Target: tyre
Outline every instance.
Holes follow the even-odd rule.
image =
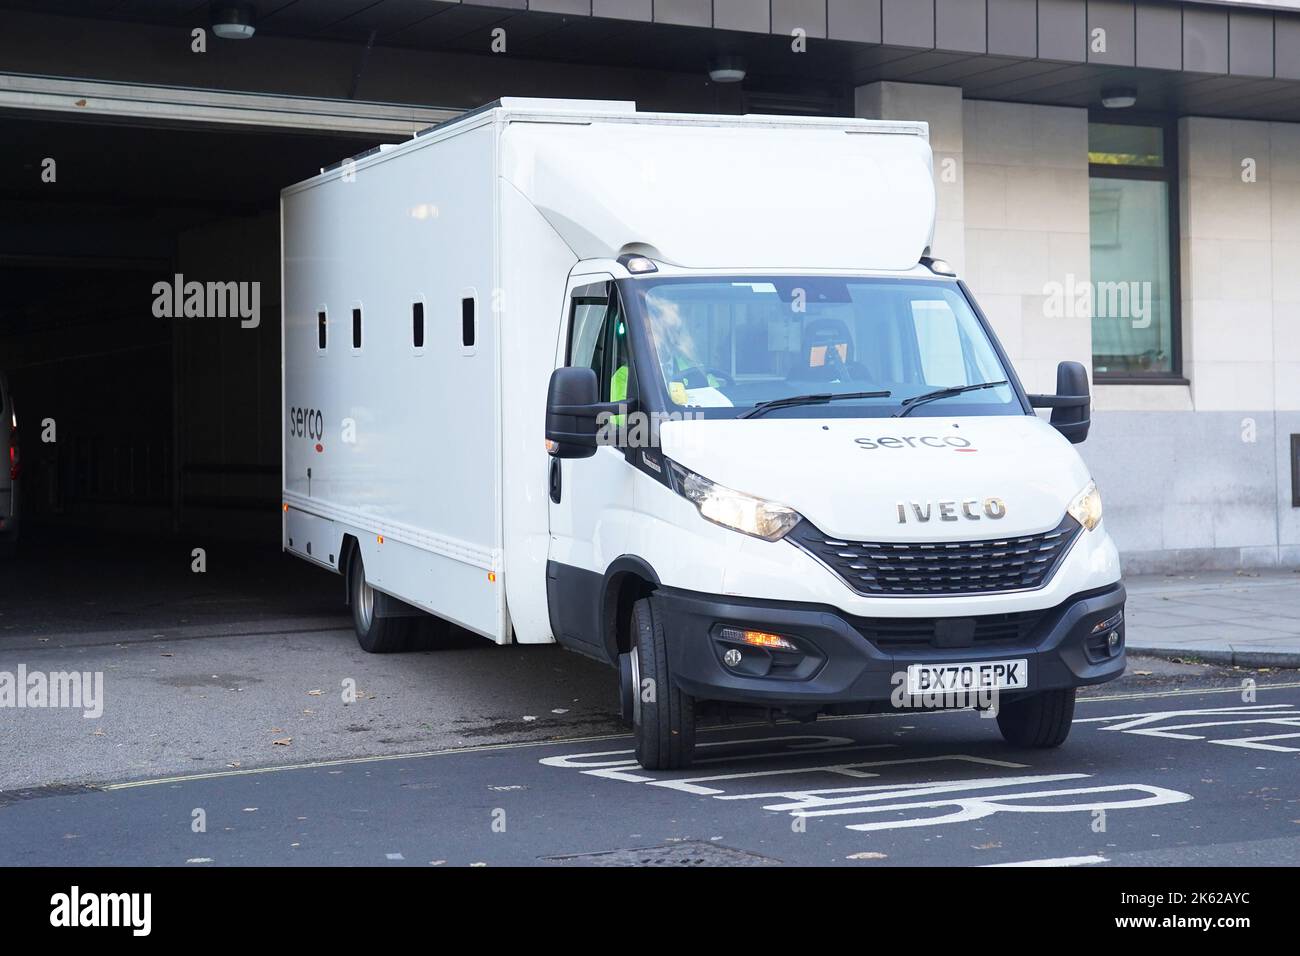
[[[631,683],[634,690],[632,705],[636,757],[641,766],[650,770],[669,770],[687,767],[691,763],[695,745],[695,700],[676,686],[669,673],[667,646],[662,624],[657,618],[651,598],[642,598],[633,604],[632,617],[633,645],[629,657]]]
[[[1068,688],[1041,692],[1027,697],[1001,702],[997,718],[998,726],[1006,742],[1018,747],[1033,748],[1053,748],[1062,744],[1069,735],[1076,701],[1076,689]]]
[[[414,619],[401,617],[376,617],[377,594],[366,580],[364,565],[359,548],[353,548],[349,562],[350,602],[357,639],[362,649],[370,653],[394,653],[407,649],[412,633],[412,623]]]

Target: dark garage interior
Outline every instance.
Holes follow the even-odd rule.
[[[125,532],[164,533],[186,531],[274,540],[278,523],[279,383],[278,191],[324,165],[374,144],[342,138],[279,133],[161,128],[7,118],[0,147],[1,205],[0,262],[5,293],[0,304],[0,348],[19,416],[25,535],[47,525]],[[180,274],[197,281],[260,282],[260,324],[245,329],[238,318],[158,318],[153,314],[154,284]]]
[[[7,374],[18,423],[22,528],[17,559],[5,573],[0,628],[32,634],[60,623],[78,628],[148,626],[262,615],[265,608],[250,595],[293,587],[312,607],[341,608],[330,578],[279,554],[279,326],[278,195],[281,188],[374,144],[376,138],[83,121],[9,115],[0,120],[0,365]],[[259,325],[245,329],[238,318],[156,318],[154,285],[179,273],[192,280],[260,282]],[[208,574],[193,574],[193,549],[202,547]]]

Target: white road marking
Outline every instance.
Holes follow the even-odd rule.
[[[1190,794],[1142,784],[1118,784],[1103,786],[947,799],[919,803],[909,802],[865,808],[861,812],[881,813],[893,810],[914,810],[953,806],[959,808],[943,816],[846,825],[848,830],[872,831],[964,822],[980,819],[1001,812],[1024,813],[1059,813],[1083,811],[1133,809],[1186,802],[1192,799]],[[1122,791],[1146,791],[1147,797],[1106,803],[1097,801],[1062,805],[1022,806],[1006,805],[1001,801],[1013,801],[1081,794],[1096,794]]]
[[[760,777],[804,775],[814,773],[824,773],[861,779],[880,777],[880,773],[862,769],[868,767],[889,767],[912,764],[934,763],[944,761],[968,762],[1020,770],[1026,765],[966,755],[944,755],[940,756],[879,761],[858,761],[850,763],[786,768],[665,780],[649,780],[648,785],[700,795],[717,796],[721,799],[735,799],[722,795],[726,791],[703,786],[702,782],[715,782],[752,779]]]
[[[717,799],[725,800],[772,799],[781,798],[791,802],[765,804],[763,809],[776,812],[788,812],[793,815],[810,817],[840,815],[873,811],[869,808],[849,805],[970,790],[1038,784],[1068,780],[1086,779],[1089,775],[1082,772],[993,778],[976,778],[938,783],[927,782],[886,784],[871,786],[722,796]]]
[[[1195,741],[1208,739],[1208,734],[1179,733],[1185,731],[1259,724],[1267,724],[1288,728],[1297,728],[1297,732],[1237,738],[1212,739],[1207,742],[1220,745],[1288,753],[1300,753],[1300,747],[1288,747],[1266,741],[1300,740],[1300,712],[1289,704],[1245,705],[1234,707],[1149,712],[1079,719],[1074,722],[1108,724],[1099,729],[1159,738]],[[1213,717],[1219,719],[1163,725],[1164,720],[1184,717]]]
[[[1193,798],[1187,793],[1136,783],[1008,793],[1008,788],[1087,780],[1089,773],[1026,774],[941,781],[897,782],[859,786],[808,789],[798,788],[764,792],[727,792],[719,784],[738,785],[774,777],[789,778],[817,774],[864,779],[881,777],[884,771],[948,762],[967,763],[1016,770],[1025,770],[1027,765],[962,754],[804,766],[679,777],[666,776],[639,769],[632,773],[617,759],[629,752],[562,754],[541,759],[540,764],[623,781],[643,784],[725,801],[760,800],[765,811],[786,813],[795,818],[907,813],[906,818],[845,825],[848,830],[869,831],[941,825],[981,819],[1000,812],[1025,813],[1053,813],[1140,808],[1185,802]],[[1141,795],[1127,799],[1029,805],[1023,801],[1071,796],[1125,793]],[[747,742],[760,745],[781,742],[784,737]],[[925,812],[950,807],[952,812],[935,815]],[[996,789],[997,793],[971,793]],[[788,756],[789,749],[777,753]]]
[[[1091,855],[1089,856],[1077,856],[1002,863],[982,865],[986,868],[1013,867],[1060,867],[1089,865],[1110,862],[1106,857],[1099,855]]]

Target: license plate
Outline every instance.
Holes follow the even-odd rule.
[[[907,681],[909,693],[964,691],[987,689],[1007,690],[1012,689],[1024,689],[1028,687],[1027,658],[988,662],[976,662],[945,664],[915,664],[908,666]]]

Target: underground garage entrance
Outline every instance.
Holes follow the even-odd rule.
[[[0,117],[0,224],[0,356],[17,420],[17,494],[21,531],[17,555],[0,573],[0,628],[25,635],[71,629],[155,628],[185,620],[285,613],[296,600],[337,614],[339,591],[328,577],[279,553],[280,383],[279,190],[344,157],[405,136],[395,130],[313,131],[185,124],[14,111]],[[235,292],[244,314],[169,316],[157,284],[174,285],[176,276]]]

